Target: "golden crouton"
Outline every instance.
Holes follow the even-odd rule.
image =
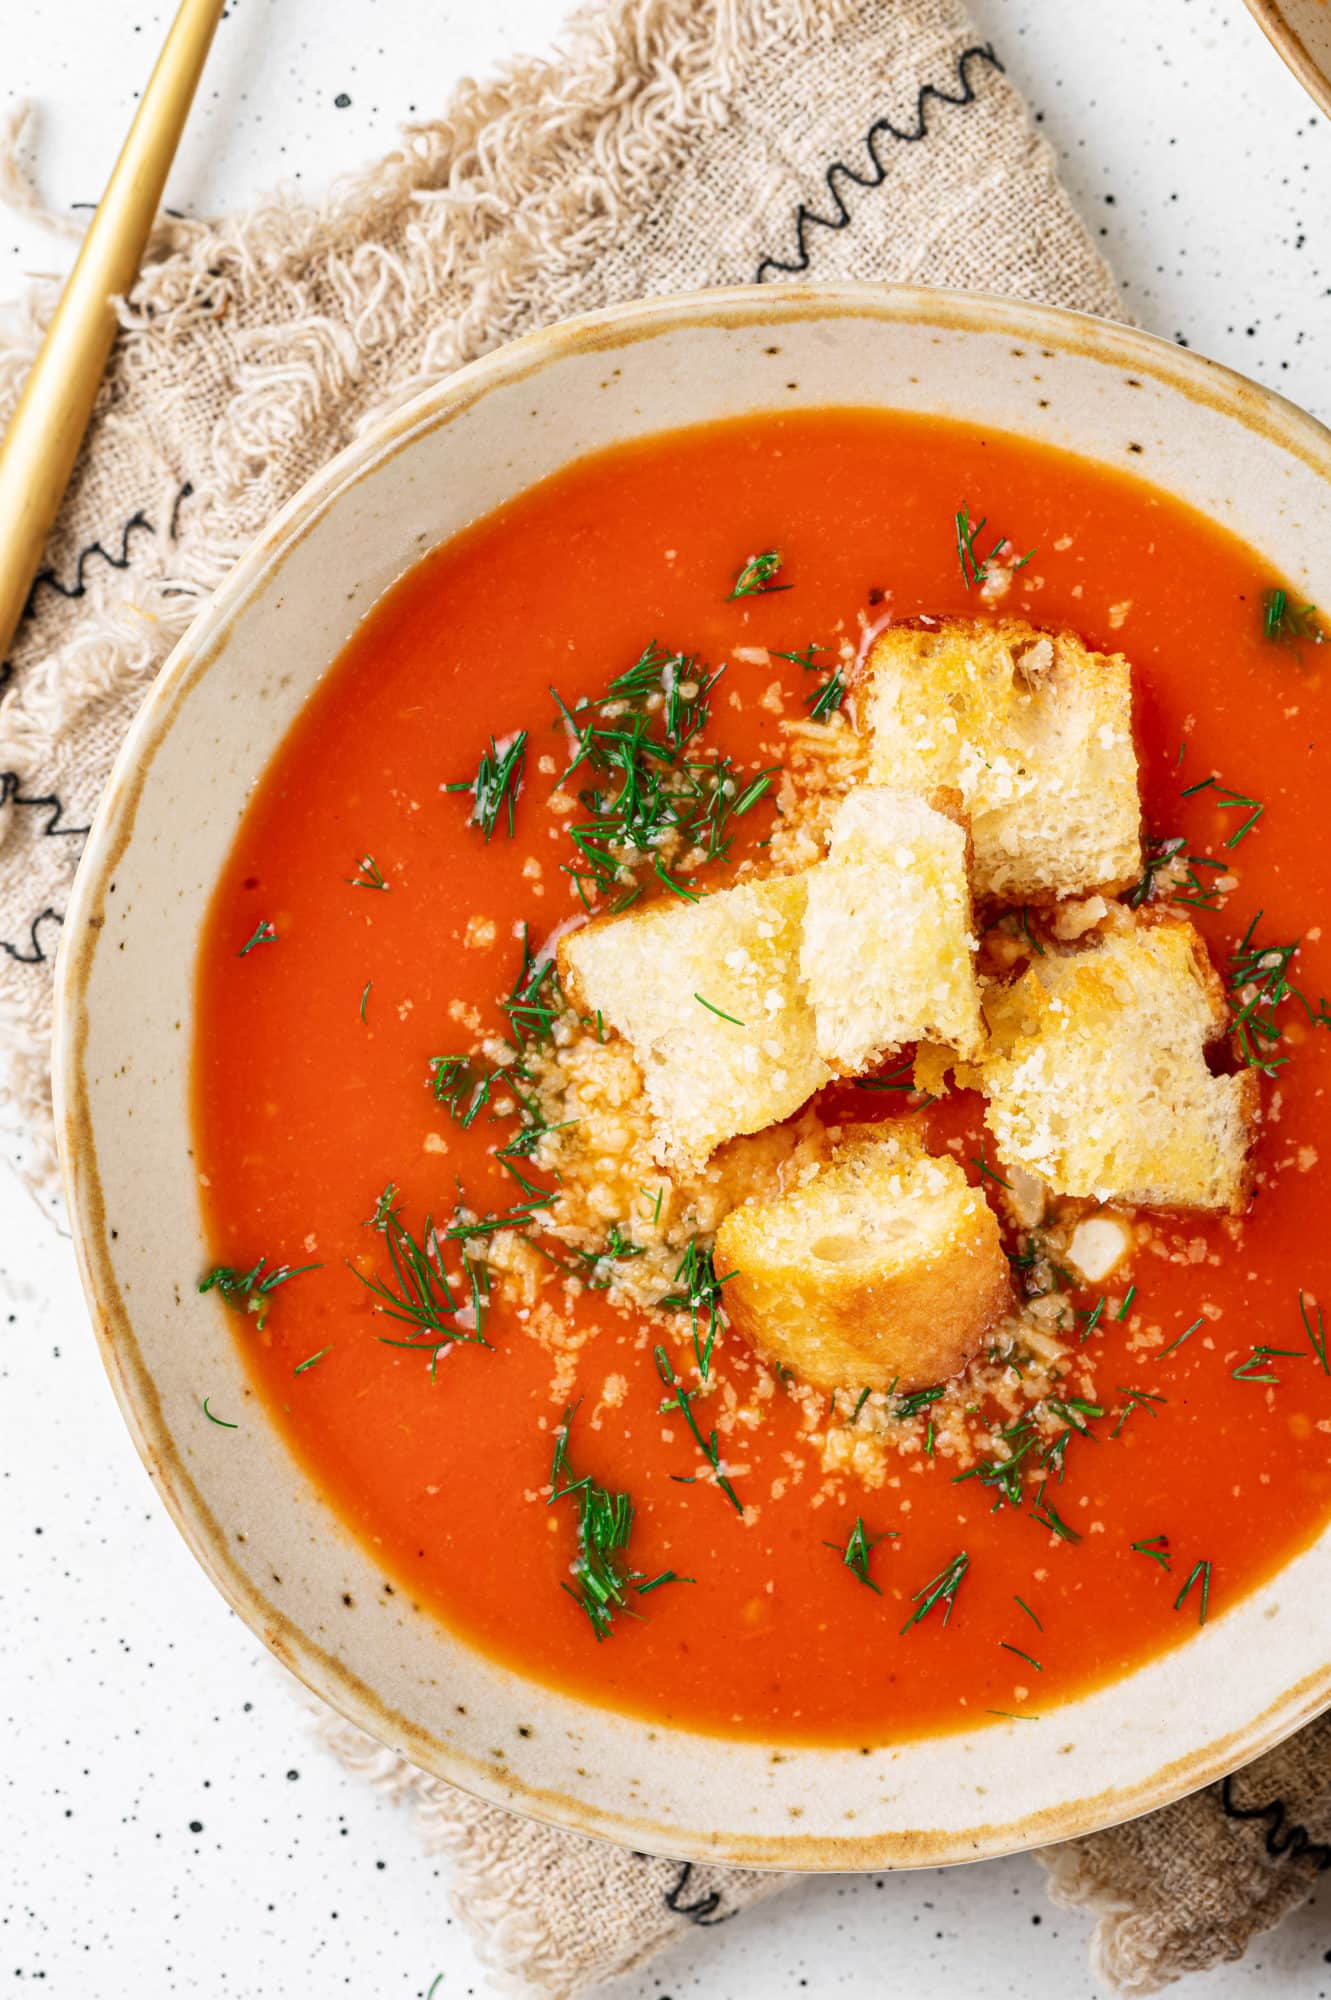
[[[964,828],[915,794],[867,785],[847,795],[832,822],[828,861],[810,871],[799,966],[815,1015],[818,1053],[835,1072],[858,1075],[904,1044],[927,1038],[973,1056],[983,1042]]]
[[[1010,902],[1035,902],[1127,887],[1141,872],[1137,762],[1132,735],[1130,668],[1123,656],[1091,654],[1072,633],[1046,634],[1019,620],[958,620],[888,628],[869,652],[864,713],[870,735],[870,781],[930,794],[937,786],[958,788],[971,826],[975,895]]]
[[[1137,923],[1084,950],[1036,959],[1012,988],[992,989],[985,1002],[993,1042],[981,1066],[981,1086],[988,1098],[986,1117],[1003,1160],[1025,1167],[1056,1193],[1162,1208],[1242,1211],[1251,1188],[1247,1153],[1260,1094],[1254,1073],[1212,1076],[1204,1050],[1224,1032],[1228,1021],[1224,992],[1199,934],[1189,922],[1171,916]]]
[[[652,1149],[663,1163],[699,1163],[722,1141],[784,1120],[830,1078],[816,1051],[813,1014],[798,979],[799,934],[805,906],[805,877],[796,875],[743,884],[708,896],[695,903],[660,902],[591,924],[563,938],[557,951],[561,975],[578,1005],[600,1014],[629,1041],[637,1058],[657,1126]]]
[[[717,1233],[716,1268],[730,1274],[723,1294],[728,1318],[764,1357],[820,1389],[916,1389],[947,1380],[975,1353],[1010,1303],[1010,1280],[996,1219],[980,1190],[970,1187],[955,1159],[926,1155],[911,1125],[895,1121],[857,1132],[836,1149],[832,1162],[793,1190],[771,1199],[752,1199],[729,1213]]]

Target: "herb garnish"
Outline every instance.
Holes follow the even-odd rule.
[[[903,1634],[922,1621],[939,1602],[943,1604],[942,1624],[945,1628],[950,1617],[961,1582],[969,1567],[969,1555],[962,1550],[932,1580],[913,1595],[911,1600],[918,1607],[900,1629]]]
[[[332,1350],[331,1345],[310,1356],[306,1360],[294,1367],[293,1376],[300,1376],[328,1355]]]
[[[513,837],[515,805],[521,789],[525,762],[526,730],[521,730],[505,741],[502,751],[492,735],[489,748],[481,754],[475,778],[451,782],[443,788],[448,792],[470,792],[474,799],[468,823],[480,826],[487,844],[494,834],[501,812],[506,815],[508,835]]]
[[[884,1539],[898,1539],[893,1530],[872,1537],[867,1534],[862,1517],[857,1518],[843,1549],[840,1544],[828,1541],[823,1544],[840,1555],[843,1563],[861,1583],[878,1595],[882,1594],[879,1585],[874,1582],[869,1573],[870,1552]]]
[[[1127,899],[1131,907],[1138,908],[1154,895],[1158,875],[1172,864],[1187,844],[1185,836],[1177,836],[1147,843],[1142,875],[1130,892]]]
[[[205,1293],[215,1288],[227,1302],[238,1309],[256,1314],[256,1328],[261,1331],[265,1326],[273,1292],[282,1284],[295,1277],[320,1268],[318,1264],[301,1267],[278,1266],[264,1274],[267,1257],[260,1257],[251,1270],[243,1273],[230,1267],[216,1266],[197,1284],[198,1293]]]
[[[431,1217],[427,1216],[421,1241],[417,1242],[403,1224],[397,1207],[398,1189],[391,1181],[379,1197],[374,1214],[365,1224],[384,1237],[392,1270],[392,1283],[376,1275],[367,1277],[348,1259],[348,1267],[359,1282],[376,1295],[380,1312],[415,1329],[407,1339],[378,1336],[380,1343],[429,1353],[431,1381],[436,1378],[439,1354],[455,1344],[468,1343],[489,1347],[483,1335],[484,1308],[489,1296],[488,1272],[463,1254],[464,1275],[468,1280],[475,1320],[474,1331],[457,1326],[455,1316],[461,1308],[443,1263],[441,1245]],[[484,1225],[466,1225],[446,1231],[446,1240],[457,1240],[459,1236],[480,1232]]]
[[[243,958],[259,944],[267,942],[276,941],[278,934],[274,925],[265,919],[259,922],[254,933],[243,947],[237,952],[237,956]]]
[[[1288,981],[1287,973],[1302,940],[1278,946],[1254,943],[1254,935],[1263,913],[1259,910],[1249,925],[1236,951],[1229,956],[1231,971],[1228,987],[1234,1017],[1230,1025],[1240,1058],[1246,1065],[1272,1077],[1289,1058],[1274,1053],[1282,1032],[1276,1016],[1277,1010],[1288,998],[1298,1000],[1313,1027],[1331,1028],[1331,1014],[1323,998],[1315,1011],[1302,993]]]
[[[1111,1441],[1117,1438],[1133,1411],[1139,1408],[1153,1417],[1159,1413],[1151,1406],[1156,1403],[1163,1403],[1167,1400],[1161,1393],[1121,1387],[1115,1391],[1127,1399],[1119,1415],[1118,1420],[1110,1435]]]
[[[1198,1618],[1199,1625],[1204,1625],[1207,1617],[1212,1569],[1211,1560],[1197,1562],[1188,1576],[1174,1603],[1174,1611],[1181,1609],[1194,1584],[1200,1581],[1200,1596]]]
[[[1180,1347],[1203,1323],[1204,1315],[1198,1317],[1191,1325],[1186,1328],[1171,1342],[1156,1355],[1155,1360],[1160,1360],[1166,1357]]]
[[[1037,1493],[1035,1503],[1030,1518],[1043,1527],[1047,1528],[1062,1540],[1075,1545],[1082,1540],[1081,1534],[1062,1519],[1051,1501],[1047,1498],[1043,1480]]]
[[[693,998],[708,1011],[717,1017],[737,1027],[744,1028],[746,1024],[735,1017],[725,1012],[700,994],[695,992]]]
[[[773,579],[783,567],[783,557],[780,551],[774,549],[749,558],[738,572],[726,601],[731,602],[747,596],[772,593],[789,589],[790,585],[774,583]]]
[[[578,860],[567,867],[585,907],[592,908],[592,894],[615,898],[611,908],[622,911],[641,891],[635,870],[668,862],[676,848],[710,862],[729,852],[729,822],[749,811],[771,787],[773,769],[761,771],[743,786],[729,756],[684,754],[709,717],[708,697],[723,670],[708,675],[693,657],[665,652],[652,641],[633,666],[611,681],[604,695],[584,698],[571,708],[552,689],[559,716],[571,741],[571,755],[561,783],[584,766],[591,780],[577,796],[589,817],[568,827]]]
[[[713,1252],[702,1248],[696,1235],[690,1241],[674,1274],[675,1285],[679,1287],[661,1298],[658,1305],[667,1310],[689,1310],[694,1349],[701,1383],[708,1380],[712,1353],[721,1321],[721,1290],[733,1273],[718,1278],[714,1268]],[[705,1310],[707,1317],[706,1336],[700,1339],[700,1316]]]
[[[1135,1541],[1131,1545],[1132,1550],[1145,1556],[1168,1572],[1171,1567],[1171,1559],[1168,1535],[1162,1533]]]
[[[839,667],[821,683],[819,687],[805,698],[810,711],[810,720],[818,721],[840,709],[847,697],[849,690]]]
[[[1265,805],[1222,784],[1212,775],[1184,789],[1180,796],[1188,797],[1209,789],[1215,790],[1217,805],[1222,809],[1240,809],[1248,812],[1249,816],[1239,828],[1227,838],[1224,844],[1227,849],[1235,848],[1255,825],[1265,811]]]
[[[1279,1386],[1281,1378],[1270,1365],[1272,1361],[1281,1358],[1304,1358],[1302,1351],[1281,1349],[1262,1344],[1253,1344],[1249,1355],[1246,1360],[1230,1371],[1233,1380]]]
[[[1304,1294],[1299,1292],[1299,1310],[1302,1323],[1314,1355],[1324,1373],[1331,1373],[1331,1369],[1328,1365],[1327,1338],[1321,1307],[1314,1302],[1317,1324],[1315,1332],[1309,1319]]]
[[[1302,640],[1321,643],[1325,636],[1321,629],[1316,607],[1309,602],[1300,607],[1291,604],[1284,588],[1272,587],[1262,594],[1262,633],[1266,640],[1287,644]]]
[[[558,980],[555,960],[552,954],[540,958],[531,951],[528,926],[524,921],[522,933],[522,959],[520,969],[508,996],[499,1003],[509,1020],[512,1037],[520,1051],[528,1040],[539,1042],[549,1037],[555,1020],[565,1005]]]
[[[654,1350],[654,1358],[658,1373],[663,1383],[674,1392],[674,1402],[666,1407],[679,1406],[703,1456],[712,1469],[716,1483],[738,1513],[743,1514],[743,1507],[732,1485],[721,1469],[721,1462],[716,1429],[712,1429],[710,1437],[705,1439],[693,1411],[690,1395],[679,1381],[663,1347],[657,1346]]]
[[[987,516],[972,524],[967,505],[963,503],[954,517],[956,549],[964,584],[968,590],[975,586],[983,586],[988,579],[991,565],[1007,545],[1007,537],[1000,535],[987,556],[979,556],[975,541],[987,526]],[[1033,548],[1009,566],[1014,572],[1029,563],[1035,552]]]
[[[1134,1282],[1129,1288],[1115,1316],[1116,1322],[1122,1322],[1128,1314],[1137,1291],[1137,1287]]]
[[[358,858],[356,865],[356,872],[348,881],[350,886],[369,888],[386,892],[389,886],[372,855],[368,853]]]
[[[982,1141],[979,1156],[970,1156],[970,1163],[978,1169],[982,1181],[986,1179],[1011,1192],[1011,1183],[988,1165],[985,1146]]]
[[[855,1404],[849,1421],[851,1426],[855,1425],[862,1410],[871,1392],[871,1388],[867,1386],[861,1391]]]
[[[999,1644],[1002,1649],[1007,1650],[1022,1659],[1040,1673],[1044,1671],[1041,1663],[1023,1649],[1007,1641],[1000,1641]]]
[[[1042,1633],[1044,1629],[1041,1621],[1028,1604],[1018,1595],[1014,1594],[1014,1600],[1037,1627]]]
[[[891,1414],[897,1420],[909,1420],[926,1408],[939,1400],[946,1392],[946,1384],[938,1384],[903,1395],[892,1407]]]
[[[573,1477],[567,1451],[569,1430],[576,1406],[568,1406],[556,1435],[551,1470],[551,1492],[548,1505],[573,1496],[578,1502],[578,1555],[572,1567],[577,1587],[563,1580],[561,1586],[587,1615],[598,1643],[612,1632],[615,1612],[622,1611],[632,1615],[628,1595],[630,1590],[641,1596],[667,1583],[694,1581],[667,1569],[650,1579],[627,1564],[626,1555],[635,1511],[627,1493],[610,1491],[587,1476]]]
[[[209,1400],[206,1395],[202,1400],[202,1406],[203,1412],[209,1421],[218,1427],[227,1428],[239,1428],[238,1423],[233,1422],[219,1418],[211,1410],[209,1406]]]
[[[1039,1436],[1030,1418],[1022,1418],[996,1433],[1007,1455],[979,1461],[965,1472],[953,1476],[953,1483],[963,1483],[973,1478],[996,1492],[992,1511],[997,1512],[1005,1503],[1017,1510],[1022,1502],[1025,1461],[1039,1442]]]
[[[359,1014],[361,1022],[365,1025],[367,1020],[366,1009],[373,982],[368,979],[363,989],[360,1001]]]
[[[491,1087],[496,1078],[506,1074],[501,1070],[478,1070],[470,1056],[462,1055],[429,1057],[428,1066],[432,1073],[432,1092],[436,1101],[446,1106],[454,1120],[466,1130],[479,1113],[489,1103]]]

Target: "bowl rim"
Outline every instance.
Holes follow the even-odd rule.
[[[1324,113],[1331,117],[1331,78],[1324,67],[1312,55],[1299,32],[1291,22],[1281,0],[1245,0],[1248,10],[1289,69]]]
[[[851,317],[1008,337],[1144,375],[1264,436],[1331,482],[1331,430],[1287,399],[1214,361],[1129,325],[994,295],[926,287],[839,283],[835,285],[746,285],[635,301],[564,320],[507,343],[383,416],[312,477],[278,512],[227,575],[169,654],[126,735],[97,808],[67,906],[55,974],[52,1062],[56,1131],[65,1199],[85,1298],[104,1366],[131,1439],[184,1542],[229,1606],[311,1693],[376,1740],[466,1792],[537,1820],[641,1849],[658,1835],[656,1851],[753,1867],[809,1872],[932,1866],[991,1857],[1078,1837],[1166,1805],[1261,1755],[1331,1705],[1331,1660],[1305,1674],[1243,1727],[1162,1763],[1152,1774],[1123,1789],[1099,1790],[1006,1824],[950,1831],[909,1829],[833,1838],[795,1834],[764,1839],[688,1837],[507,1776],[501,1792],[486,1781],[485,1770],[390,1708],[346,1664],[330,1655],[244,1574],[185,1466],[164,1419],[112,1267],[86,1071],[87,993],[105,887],[128,845],[153,757],[172,729],[179,699],[217,656],[230,621],[346,489],[421,433],[453,419],[496,388],[516,384],[568,357],[695,326],[728,326]],[[792,1757],[838,1755],[830,1746],[791,1746]]]

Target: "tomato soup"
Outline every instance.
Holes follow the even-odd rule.
[[[878,1744],[1019,1714],[1033,1723],[1213,1622],[1318,1532],[1331,1510],[1331,1386],[1317,1300],[1331,1301],[1326,1142],[1331,861],[1316,815],[1331,781],[1320,628],[1248,548],[1146,484],[1002,433],[851,408],[744,420],[656,437],[577,462],[427,556],[370,613],[259,780],[208,912],[198,967],[194,1079],[197,1156],[215,1272],[262,1409],[393,1585],[502,1663],[593,1702],[672,1724],[770,1740]],[[1261,1077],[1251,1200],[1241,1216],[1162,1212],[1137,1220],[1128,1257],[1093,1285],[1014,1220],[977,1093],[954,1089],[924,1103],[903,1067],[819,1092],[807,1120],[909,1118],[996,1206],[1020,1312],[1035,1268],[1060,1354],[1034,1403],[1015,1347],[935,1399],[812,1393],[758,1356],[729,1323],[706,1229],[658,1243],[665,1175],[577,1181],[580,1135],[530,1107],[559,1060],[633,1061],[605,1022],[583,1018],[566,1042],[548,941],[615,896],[577,800],[580,707],[643,661],[680,660],[649,713],[682,684],[702,722],[681,756],[730,761],[698,873],[649,858],[631,886],[685,900],[768,865],[792,743],[812,716],[834,750],[852,737],[865,636],[891,620],[999,614],[1130,659],[1147,858],[1135,903],[1181,909],[1205,938],[1238,1032],[1211,1060]],[[993,916],[1014,951],[1038,947],[1040,913]],[[642,1138],[631,1094],[621,1117],[626,1160]],[[625,700],[597,713],[608,732],[642,713]],[[577,1182],[583,1233],[559,1231]],[[213,1420],[263,1421],[252,1403]]]

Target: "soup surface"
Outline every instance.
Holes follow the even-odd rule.
[[[210,1240],[255,1391],[317,1483],[396,1586],[506,1664],[600,1704],[724,1733],[860,1744],[1052,1711],[1213,1621],[1319,1530],[1331,1509],[1331,1392],[1316,1300],[1331,1300],[1325,1149],[1331,1041],[1317,1015],[1331,983],[1331,855],[1318,821],[1331,781],[1318,627],[1249,549],[1143,483],[1005,435],[908,417],[837,409],[681,431],[579,462],[429,555],[367,617],[259,781],[210,908],[200,954],[194,1078],[198,1162]],[[829,1086],[805,1120],[908,1119],[959,1160],[999,1213],[1019,1301],[1042,1303],[1044,1348],[1031,1380],[1020,1342],[923,1398],[814,1393],[763,1362],[725,1321],[725,1281],[678,1185],[646,1162],[628,1051],[601,1022],[566,1015],[540,947],[604,896],[575,844],[577,708],[657,646],[681,655],[708,712],[690,755],[731,758],[727,850],[693,875],[669,861],[634,878],[667,899],[763,870],[782,839],[783,770],[853,753],[856,668],[884,621],[1002,612],[1131,660],[1148,863],[1138,902],[1182,906],[1206,938],[1236,1019],[1253,1002],[1268,1030],[1216,1058],[1221,1068],[1261,1059],[1254,1195],[1245,1214],[1130,1217],[1130,1253],[1093,1285],[1015,1219],[974,1092],[923,1101],[898,1062],[872,1088]],[[596,1144],[550,1115],[570,1061],[602,1066]],[[715,1208],[767,1170],[758,1140],[709,1186]],[[1040,917],[1001,918],[1012,952],[1038,946]],[[959,514],[980,561],[1008,537],[986,576],[958,559]],[[626,1543],[587,1510],[631,1504]],[[253,1405],[208,1410],[214,1421],[262,1422]]]

